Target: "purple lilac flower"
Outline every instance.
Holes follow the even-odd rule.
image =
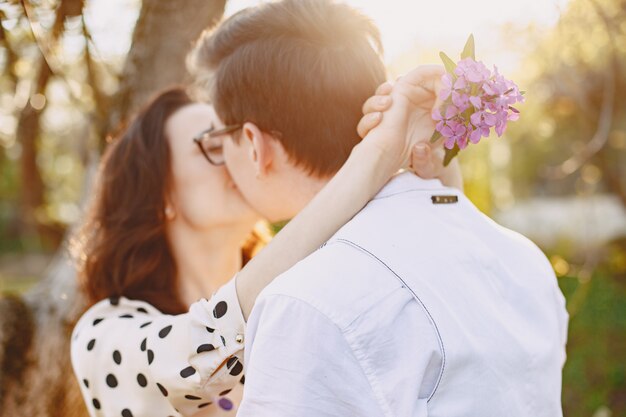
[[[458,62],[457,66],[453,73],[459,77],[464,77],[468,81],[472,83],[480,83],[484,82],[490,78],[491,73],[482,62],[477,62],[470,58],[466,58]]]
[[[459,61],[454,71],[454,75],[447,73],[442,78],[443,87],[440,91],[439,98],[443,103],[441,109],[435,109],[432,113],[432,118],[437,122],[436,129],[444,138],[444,146],[448,149],[452,149],[456,146],[463,150],[470,142],[476,144],[484,137],[488,137],[493,127],[498,136],[503,136],[509,121],[516,121],[519,117],[519,111],[512,106],[519,102],[523,102],[524,98],[515,83],[504,78],[495,66],[493,73],[487,69],[485,65],[470,58],[466,58]]]

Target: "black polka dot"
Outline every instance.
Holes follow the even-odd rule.
[[[142,342],[141,343],[140,347],[141,351],[146,351],[147,339],[148,338],[144,338]]]
[[[243,386],[245,383],[245,376],[242,376],[241,380],[240,378],[240,382]]]
[[[204,345],[200,345],[197,349],[197,353],[208,352],[212,351],[216,348],[211,344],[202,344]]]
[[[217,303],[213,311],[213,313],[215,318],[219,318],[223,317],[226,313],[228,308],[227,303],[224,301],[219,301],[221,302]]]
[[[191,400],[199,400],[203,398],[197,396],[191,395],[185,395],[185,398]]]
[[[188,367],[180,371],[180,373],[181,377],[186,378],[195,374],[196,372],[195,368],[194,368],[191,366]]]
[[[95,326],[104,320],[104,318],[98,318],[94,320],[92,324],[94,325],[92,326]]]
[[[230,373],[232,376],[236,376],[242,373],[243,369],[243,366],[239,360],[235,357],[229,359],[227,363],[227,367],[230,369]]]
[[[206,402],[208,403],[199,404],[198,407],[199,408],[203,408],[212,404],[212,402]]]
[[[231,369],[230,373],[232,376],[236,376],[240,375],[243,371],[243,365],[239,362]]]
[[[89,389],[89,383],[87,379],[83,379],[83,383],[87,389],[88,387]]]
[[[95,408],[99,410],[101,407],[101,405],[98,399],[94,398],[92,401],[92,403],[94,407]]]
[[[115,296],[111,297],[109,299],[111,305],[116,306],[119,304],[119,297]]]
[[[150,320],[149,322],[143,323],[140,327],[140,328],[144,328],[148,326],[152,323]]]
[[[221,340],[223,345],[226,346],[226,341],[224,337],[222,336],[220,336]]]
[[[154,359],[154,352],[152,350],[148,349],[147,354],[148,360],[148,364],[151,365]]]
[[[125,315],[120,315],[119,318],[133,318],[133,315],[129,314],[123,314]]]
[[[121,364],[122,359],[121,354],[119,351],[115,350],[113,353],[113,359],[116,364]]]
[[[169,325],[159,331],[159,337],[161,338],[165,338],[170,332],[173,326]]]
[[[229,389],[224,391],[220,393],[219,392],[219,396],[223,396],[226,395],[232,391],[232,389]]]
[[[113,388],[117,387],[118,383],[117,379],[116,378],[113,374],[108,374],[106,378],[106,382],[109,387]]]
[[[137,376],[137,380],[138,384],[142,387],[146,387],[147,385],[147,380],[145,376],[143,374],[139,373]]]
[[[157,386],[163,395],[166,397],[168,396],[168,392],[165,387],[158,383],[156,383]]]
[[[87,346],[87,350],[90,351],[94,348],[96,341],[95,339],[91,339],[88,343]]]
[[[133,417],[133,416],[132,412],[128,409],[123,409],[121,413],[122,417]]]
[[[136,309],[138,312],[147,314],[148,312],[145,308],[141,307],[140,307]]]
[[[210,333],[212,333],[216,330],[215,329],[208,327],[206,327],[206,330]]]

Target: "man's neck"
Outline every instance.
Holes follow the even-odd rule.
[[[329,182],[330,178],[323,179],[314,177],[306,177],[292,188],[290,194],[292,197],[292,202],[295,212],[300,212],[322,189],[325,185]]]
[[[283,176],[277,187],[283,197],[280,202],[281,206],[279,213],[275,218],[269,220],[274,221],[288,220],[293,217],[303,209],[321,190],[330,180],[333,176],[321,178],[314,176],[298,170]]]

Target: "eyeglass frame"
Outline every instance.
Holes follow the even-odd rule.
[[[209,163],[215,166],[220,166],[225,164],[225,160],[218,162],[214,161],[204,148],[202,141],[204,137],[208,134],[210,138],[218,137],[218,136],[231,133],[241,128],[243,126],[240,124],[232,124],[216,130],[213,126],[209,128],[202,131],[193,137],[193,141],[197,144],[200,150]],[[219,146],[223,148],[223,144]]]

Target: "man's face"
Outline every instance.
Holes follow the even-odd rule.
[[[307,171],[293,164],[281,142],[269,134],[262,132],[253,124],[245,123],[242,129],[234,134],[242,136],[235,140],[231,134],[225,137],[223,144],[223,153],[225,162],[231,177],[250,206],[259,214],[271,222],[275,222],[290,219],[298,213],[320,190],[329,178],[320,178],[313,176]]]
[[[255,149],[252,142],[244,138],[234,141],[233,136],[242,133],[236,132],[225,138],[223,145],[225,163],[233,180],[248,203],[258,214],[271,222],[286,220],[294,216],[300,209],[295,209],[290,205],[289,187],[284,183],[285,178],[280,178],[284,171],[280,169],[280,164],[273,164],[269,172],[259,173],[259,151]]]

